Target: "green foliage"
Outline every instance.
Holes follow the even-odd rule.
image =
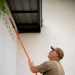
[[[9,12],[5,6],[4,4],[5,0],[0,0],[0,8],[4,13],[9,14]]]
[[[2,14],[1,13],[0,11],[0,18]]]

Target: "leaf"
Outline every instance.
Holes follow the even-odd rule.
[[[4,13],[9,14],[9,12],[7,8],[6,8],[4,4],[5,0],[0,0],[0,8]]]

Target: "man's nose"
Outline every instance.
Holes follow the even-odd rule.
[[[49,53],[50,55],[50,52]]]

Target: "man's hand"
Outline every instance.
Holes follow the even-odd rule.
[[[34,65],[33,61],[28,60],[28,63],[30,67],[33,66],[34,66]]]
[[[38,68],[37,70],[36,65],[35,67],[33,61],[28,60],[28,63],[30,67],[31,72],[36,73],[38,73]]]

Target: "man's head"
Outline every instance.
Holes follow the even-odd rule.
[[[52,51],[50,51],[49,56],[48,54],[49,59],[56,60],[60,60],[64,57],[64,53],[62,49],[57,47],[58,48],[55,48],[51,46]]]

